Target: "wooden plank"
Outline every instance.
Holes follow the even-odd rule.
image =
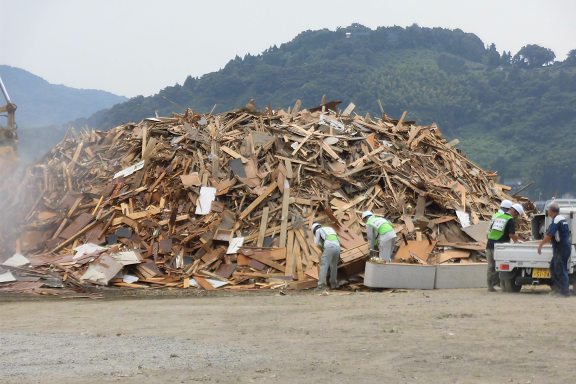
[[[415,228],[412,219],[409,215],[402,215],[402,218],[406,226],[407,230],[411,233],[415,231]]]
[[[431,221],[438,225],[439,224],[457,219],[457,216],[444,216],[439,218],[433,219]]]
[[[294,231],[289,231],[288,234],[287,252],[286,255],[286,265],[285,276],[294,276],[294,257],[293,252],[294,240],[295,234],[294,236]]]
[[[284,273],[264,273],[244,272],[234,272],[232,277],[252,277],[269,278],[274,277],[285,276]]]
[[[294,156],[307,141],[314,133],[314,127],[312,127],[308,132],[304,138],[294,150],[291,155]]]
[[[459,249],[474,250],[482,251],[486,249],[486,245],[481,243],[460,243],[438,242],[438,246],[457,248]]]
[[[335,212],[334,213],[335,216],[337,216],[350,208],[365,200],[366,196],[362,195],[361,195],[351,202],[345,205],[340,208]]]
[[[305,279],[304,271],[302,263],[301,252],[299,243],[296,237],[294,244],[294,251],[297,276],[299,281],[301,281]]]
[[[292,164],[291,160],[285,160],[285,164],[287,172],[286,176],[288,179],[292,179],[294,177],[293,172]]]
[[[67,240],[62,243],[53,249],[52,248],[51,253],[55,253],[74,241],[85,233],[92,229],[101,222],[99,221],[94,221],[94,222],[85,227]]]
[[[471,255],[469,250],[447,250],[440,254],[437,263],[440,264],[452,259],[459,258],[467,258]]]
[[[404,112],[401,117],[401,118],[398,122],[396,126],[393,128],[392,132],[395,133],[401,128],[402,124],[407,113],[407,111],[404,111]]]
[[[308,244],[305,239],[304,231],[302,227],[301,227],[296,230],[295,229],[295,234],[298,240],[301,247],[301,249],[305,256],[307,261],[310,262],[311,260],[311,254],[309,250]]]
[[[290,189],[290,184],[286,179],[284,182],[284,191],[282,203],[282,210],[279,247],[285,247],[286,245],[287,228],[288,222],[288,211],[289,207]]]
[[[317,281],[313,279],[308,280],[295,282],[290,283],[289,288],[287,289],[294,290],[300,290],[314,288],[318,285]]]
[[[277,185],[276,181],[272,181],[271,183],[265,191],[255,200],[240,214],[239,219],[240,220],[242,220],[254,210],[273,190],[276,189]]]
[[[249,257],[262,263],[278,270],[284,272],[286,272],[286,268],[283,266],[271,260],[261,256],[256,253],[253,254],[248,256]]]
[[[216,290],[204,277],[196,275],[193,276],[193,277],[196,282],[203,288],[207,290]]]
[[[264,239],[268,221],[269,209],[269,207],[264,207],[260,226],[258,239],[257,242],[257,246],[262,248]]]
[[[363,244],[351,249],[341,253],[340,255],[340,259],[343,263],[347,263],[357,259],[368,255],[370,250],[368,243],[367,242]]]
[[[342,116],[345,117],[349,116],[350,114],[354,109],[356,107],[355,104],[351,103],[350,103],[344,111],[343,110]]]
[[[84,143],[82,142],[81,141],[77,148],[70,163],[67,166],[68,170],[72,171],[73,170],[76,163],[80,154]]]
[[[304,161],[289,158],[277,155],[274,155],[274,157],[275,157],[282,160],[289,160],[294,163],[306,165],[311,167],[315,168],[318,166],[315,164]]]
[[[338,154],[336,154],[332,148],[323,141],[322,142],[322,148],[332,157],[336,160],[339,160],[340,158]]]
[[[394,260],[402,259],[407,261],[411,258],[410,252],[414,253],[422,260],[426,261],[430,255],[436,244],[436,241],[432,241],[431,243],[427,240],[422,241],[408,241],[408,245],[403,242],[395,256]]]
[[[226,146],[221,146],[220,149],[234,158],[238,158],[241,159],[242,163],[247,163],[248,161],[249,160],[245,158],[239,154],[228,147]]]

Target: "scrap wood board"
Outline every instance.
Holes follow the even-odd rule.
[[[452,259],[460,259],[467,258],[471,255],[469,250],[446,250],[441,254],[440,254],[437,260],[437,263],[440,264]]]
[[[365,242],[365,243],[354,248],[345,251],[340,254],[340,259],[343,263],[347,263],[357,259],[365,256],[368,255],[370,250],[367,242]]]
[[[358,235],[353,231],[349,228],[343,224],[338,225],[334,224],[330,224],[326,225],[334,229],[338,235],[339,240],[342,247],[346,249],[352,249],[362,245],[366,242],[362,236]]]
[[[427,261],[432,251],[436,245],[436,241],[422,240],[424,241],[408,241],[408,244],[403,242],[395,256],[394,260],[402,259],[406,261],[412,258],[410,255],[410,251],[419,257],[424,261]]]

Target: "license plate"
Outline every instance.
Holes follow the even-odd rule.
[[[541,268],[534,268],[532,273],[532,277],[535,278],[549,278],[551,277],[549,269]]]

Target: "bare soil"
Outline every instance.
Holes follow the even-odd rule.
[[[201,290],[140,292],[122,291],[103,291],[104,299],[62,299],[58,297],[0,295],[0,383],[194,383],[316,383],[576,383],[576,298],[551,298],[546,288],[524,290],[519,294],[489,293],[482,289],[348,293],[319,296],[311,292],[288,292],[283,296],[278,291],[203,294]]]

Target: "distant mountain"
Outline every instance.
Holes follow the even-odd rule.
[[[16,120],[20,145],[18,151],[21,158],[25,162],[33,161],[34,157],[39,157],[62,139],[66,129],[62,125],[71,120],[84,116],[89,116],[96,112],[128,100],[128,98],[103,91],[87,89],[77,89],[61,85],[50,84],[40,77],[19,68],[4,65],[0,65],[0,75],[6,87],[12,102],[17,105]],[[0,121],[0,125],[5,126],[6,122],[5,118]],[[5,101],[0,96],[0,105]]]
[[[407,109],[407,120],[417,120],[419,124],[426,125],[436,122],[447,139],[460,139],[459,147],[473,161],[485,168],[497,170],[505,182],[536,183],[525,192],[534,199],[541,192],[545,198],[569,192],[576,194],[576,164],[573,159],[576,146],[576,50],[572,50],[564,62],[554,62],[555,56],[551,50],[535,45],[528,45],[515,54],[498,52],[494,45],[487,46],[475,35],[458,30],[412,27],[381,27],[374,30],[356,24],[336,31],[323,30],[303,32],[291,41],[279,47],[275,46],[256,56],[235,57],[222,70],[196,78],[188,77],[182,85],[169,86],[150,97],[139,96],[80,120],[76,124],[107,128],[121,123],[153,116],[156,109],[161,116],[169,116],[172,111],[182,112],[167,99],[184,108],[190,108],[199,112],[209,112],[216,105],[215,112],[239,108],[253,98],[260,109],[268,105],[286,108],[301,99],[303,108],[317,107],[323,94],[327,94],[328,100],[343,100],[342,108],[352,101],[359,107],[353,112],[379,117],[381,113],[377,103],[379,98],[387,115],[397,118]]]
[[[82,116],[88,116],[99,110],[111,107],[115,104],[127,101],[128,98],[103,91],[88,89],[76,89],[61,85],[50,84],[42,78],[22,69],[10,66],[0,65],[0,75],[6,87],[12,101],[18,108],[16,112],[16,121],[21,128],[28,128],[46,126],[54,124],[59,125]],[[4,126],[5,122],[0,122]]]

